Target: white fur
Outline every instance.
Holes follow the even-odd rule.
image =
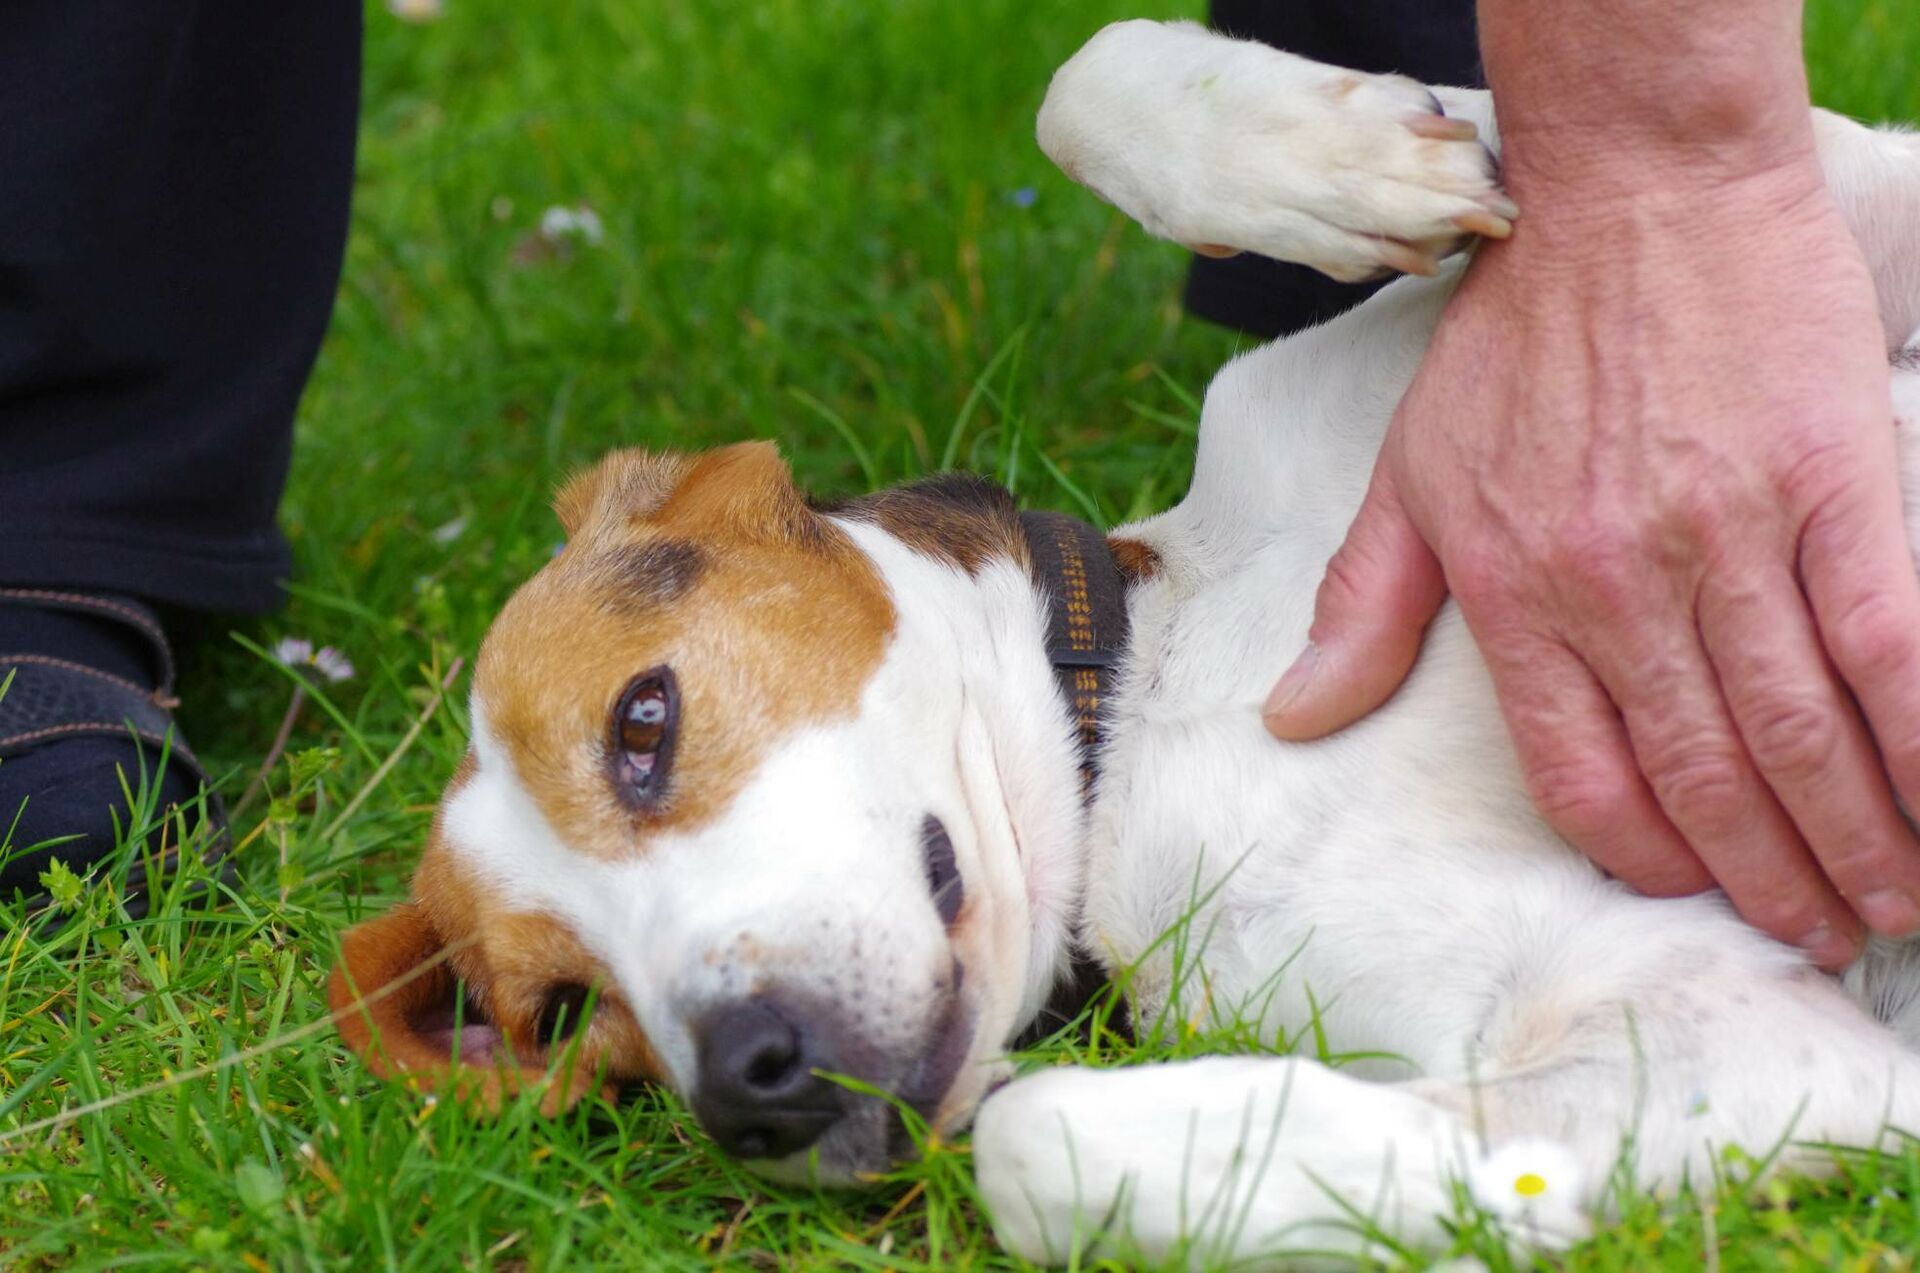
[[[1251,42],[1227,41],[1193,24],[1132,21],[1106,27],[1057,73],[1037,120],[1039,143],[1060,167],[1156,234],[1182,243],[1220,245],[1313,264],[1338,279],[1362,280],[1396,264],[1390,241],[1425,244],[1441,255],[1464,240],[1455,219],[1503,205],[1488,152],[1474,141],[1450,142],[1418,137],[1405,123],[1436,111],[1435,93],[1405,77],[1364,75],[1324,65]]]
[[[1134,648],[1117,698],[1090,839],[1085,934],[1106,961],[1135,971],[1136,1018],[1240,1016],[1293,1036],[1315,1021],[1331,1051],[1398,1057],[1347,1071],[1398,1082],[1370,1087],[1301,1059],[1200,1062],[1130,1071],[1053,1071],[1012,1084],[982,1108],[974,1144],[982,1190],[1004,1241],[1021,1256],[1058,1262],[1085,1248],[1202,1261],[1272,1256],[1284,1249],[1367,1255],[1381,1250],[1348,1207],[1400,1242],[1433,1245],[1451,1181],[1460,1181],[1525,1239],[1551,1247],[1577,1236],[1630,1135],[1634,1179],[1653,1188],[1705,1177],[1725,1144],[1764,1153],[1783,1138],[1871,1147],[1889,1125],[1920,1130],[1920,1063],[1861,1002],[1913,1041],[1920,1023],[1920,958],[1912,945],[1878,944],[1842,984],[1743,924],[1719,896],[1653,902],[1606,878],[1553,834],[1530,806],[1484,668],[1456,611],[1443,611],[1405,688],[1365,722],[1311,746],[1274,743],[1257,711],[1282,657],[1304,641],[1318,579],[1360,502],[1381,439],[1452,288],[1452,275],[1397,284],[1343,319],[1235,360],[1216,377],[1205,400],[1193,488],[1179,507],[1121,532],[1156,549],[1162,569],[1130,596]],[[1254,248],[1340,275],[1353,272],[1352,243],[1326,228],[1365,206],[1368,233],[1412,241],[1432,232],[1431,201],[1458,180],[1442,161],[1423,177],[1385,136],[1406,110],[1399,81],[1372,82],[1331,109],[1322,87],[1334,72],[1183,27],[1128,22],[1102,33],[1058,75],[1041,118],[1041,140],[1067,170],[1168,238]],[[1890,346],[1920,320],[1920,151],[1913,140],[1822,117],[1822,157],[1879,282]],[[1920,417],[1920,373],[1895,377],[1911,525],[1920,540],[1920,460],[1908,440]],[[1545,1195],[1516,1194],[1516,1161],[1552,1162]],[[1448,110],[1492,127],[1484,96],[1445,91]],[[1161,935],[1187,921],[1186,968]]]

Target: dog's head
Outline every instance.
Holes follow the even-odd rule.
[[[971,1116],[1008,1041],[1058,957],[1065,897],[1035,905],[1036,865],[1008,821],[1013,798],[999,788],[956,662],[947,666],[939,614],[902,623],[938,602],[886,573],[849,524],[811,509],[771,445],[748,444],[689,458],[620,452],[566,486],[556,501],[568,545],[509,601],[485,640],[475,669],[471,750],[443,796],[408,903],[347,933],[331,992],[344,1036],[377,1072],[497,1097],[518,1085],[546,1081],[549,1106],[572,1103],[600,1080],[660,1080],[679,1092],[720,1145],[770,1175],[843,1180],[884,1167],[907,1147],[890,1104],[854,1089],[867,1084],[945,1128]],[[548,1076],[564,1049],[572,1068]]]

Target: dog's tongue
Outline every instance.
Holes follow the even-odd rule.
[[[445,1050],[450,1059],[456,1058],[461,1064],[486,1066],[514,1060],[500,1031],[469,1005],[457,1027],[451,1008],[428,1013],[415,1023],[420,1036],[436,1048]]]

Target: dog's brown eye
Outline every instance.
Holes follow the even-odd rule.
[[[677,691],[671,670],[662,666],[642,674],[630,684],[617,702],[612,721],[612,754],[615,784],[623,799],[640,810],[656,808],[662,796],[671,759],[678,708]]]
[[[549,988],[536,1023],[536,1034],[540,1043],[551,1045],[562,1043],[576,1034],[586,1014],[589,991],[587,986],[576,983],[562,983]]]

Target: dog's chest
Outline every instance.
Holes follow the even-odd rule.
[[[1320,744],[1280,745],[1264,731],[1259,710],[1275,679],[1305,643],[1318,579],[1359,502],[1391,410],[1416,363],[1436,306],[1418,294],[1302,340],[1268,348],[1227,368],[1208,391],[1193,489],[1179,507],[1127,531],[1155,547],[1162,570],[1129,596],[1133,645],[1113,703],[1090,844],[1087,931],[1110,964],[1141,961],[1135,984],[1148,1011],[1176,997],[1191,1016],[1197,990],[1211,1012],[1260,1017],[1267,1026],[1293,1030],[1316,1014],[1352,1048],[1387,1047],[1441,1033],[1419,1023],[1438,1009],[1426,971],[1459,947],[1458,920],[1443,904],[1477,870],[1476,855],[1497,852],[1552,865],[1561,854],[1528,808],[1483,669],[1456,613],[1436,622],[1416,675],[1384,711]],[[1363,977],[1369,985],[1420,984],[1428,1002],[1378,994],[1329,1006],[1339,987]]]

